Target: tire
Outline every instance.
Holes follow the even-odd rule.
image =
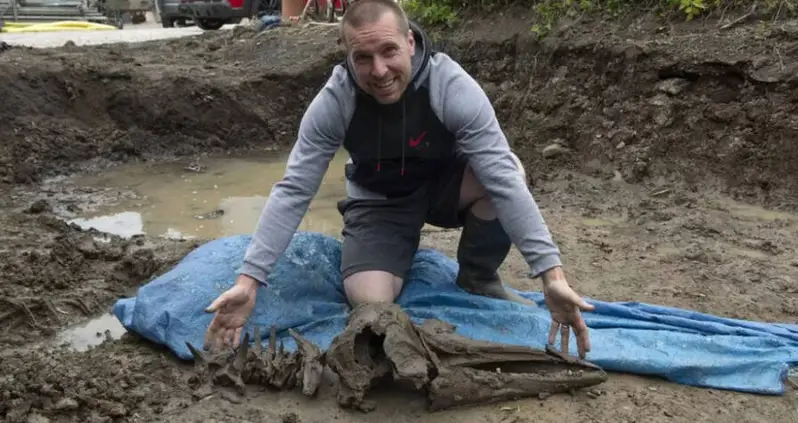
[[[198,27],[203,30],[209,31],[214,30],[218,30],[226,23],[224,20],[216,19],[197,19],[195,22]]]

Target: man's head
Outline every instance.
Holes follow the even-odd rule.
[[[405,13],[394,0],[358,0],[349,7],[341,21],[341,35],[358,84],[364,91],[372,95],[379,103],[390,104],[398,101],[411,81],[412,73],[412,57],[415,51],[415,42]]]

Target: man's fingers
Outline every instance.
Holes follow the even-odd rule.
[[[234,337],[233,342],[234,348],[238,348],[240,345],[241,335],[243,327],[238,327],[234,332]]]
[[[207,350],[211,347],[214,341],[215,336],[218,329],[218,323],[215,315],[206,332],[204,340],[203,348]]]
[[[237,339],[235,338],[236,330],[236,329],[229,328],[227,332],[226,341],[226,345],[231,348],[235,346],[236,343],[237,345]]]
[[[569,353],[570,330],[568,325],[561,325],[561,349],[563,354],[568,355]]]
[[[584,331],[580,333],[575,333],[577,340],[578,349],[580,358],[584,359],[586,355],[590,350],[590,345],[589,336],[587,332],[588,331]]]
[[[554,320],[552,320],[551,328],[550,329],[548,339],[548,344],[553,345],[556,339],[556,335],[559,328],[560,324]]]
[[[583,358],[585,357],[586,353],[590,351],[590,346],[588,329],[586,324],[579,311],[576,311],[575,315],[573,318],[573,323],[574,333],[577,339],[577,343],[580,357]]]
[[[226,300],[227,298],[224,293],[222,294],[213,301],[205,310],[206,313],[213,313],[219,310]]]
[[[591,312],[595,310],[595,306],[587,302],[582,298],[581,297],[578,303],[577,303],[582,312],[583,311]]]

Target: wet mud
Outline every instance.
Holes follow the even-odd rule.
[[[92,230],[87,231],[40,211],[42,203],[35,203],[24,213],[4,221],[7,241],[3,245],[0,269],[0,324],[3,328],[0,345],[7,346],[22,345],[38,338],[54,335],[56,330],[106,311],[110,301],[129,294],[153,275],[167,269],[198,244],[188,241],[165,245],[152,244],[142,237],[126,239]],[[20,237],[7,236],[9,232],[18,232]]]
[[[122,190],[99,186],[52,188],[52,179],[74,174],[101,176],[121,163],[175,163],[186,167],[208,156],[280,150],[292,143],[303,111],[341,57],[334,28],[280,28],[259,35],[245,30],[212,32],[196,38],[88,48],[69,46],[50,50],[8,49],[0,55],[0,300],[0,420],[15,422],[360,421],[523,421],[533,414],[535,421],[667,422],[794,421],[798,400],[795,390],[774,398],[680,386],[648,378],[615,374],[597,387],[562,395],[539,394],[523,400],[506,400],[520,392],[544,391],[544,384],[573,381],[567,371],[543,373],[524,367],[503,394],[479,389],[500,376],[489,367],[464,367],[457,373],[435,372],[436,366],[401,367],[403,378],[426,387],[427,395],[405,394],[353,381],[349,390],[378,406],[364,418],[338,405],[342,376],[317,379],[318,363],[265,350],[241,374],[257,374],[241,395],[235,378],[227,395],[215,382],[212,395],[200,395],[209,378],[198,378],[193,363],[179,362],[168,352],[130,333],[83,351],[53,347],[65,329],[107,313],[114,302],[163,272],[200,242],[140,235],[129,238],[70,225],[63,219],[132,199]],[[519,10],[512,19],[487,17],[465,22],[465,28],[435,35],[442,49],[456,58],[484,85],[510,142],[524,162],[535,197],[563,254],[569,281],[581,294],[608,301],[638,301],[680,307],[729,317],[775,322],[798,321],[798,215],[796,209],[798,154],[795,119],[797,23],[784,21],[744,24],[723,32],[711,21],[666,25],[644,18],[619,23],[577,21],[540,43],[529,31],[530,23]],[[517,289],[540,289],[515,249],[501,270],[503,278]],[[422,244],[454,255],[459,231],[424,230]],[[502,399],[502,404],[455,408],[451,387],[474,386],[470,399]],[[294,363],[287,377],[268,372],[275,362]],[[427,346],[441,362],[464,356]],[[501,375],[510,378],[514,367],[504,365]],[[427,414],[431,403],[448,410]],[[198,215],[218,209],[211,204]]]

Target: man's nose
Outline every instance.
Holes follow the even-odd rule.
[[[376,78],[382,78],[388,72],[388,68],[385,62],[379,56],[375,56],[373,62],[372,71],[372,75]]]

